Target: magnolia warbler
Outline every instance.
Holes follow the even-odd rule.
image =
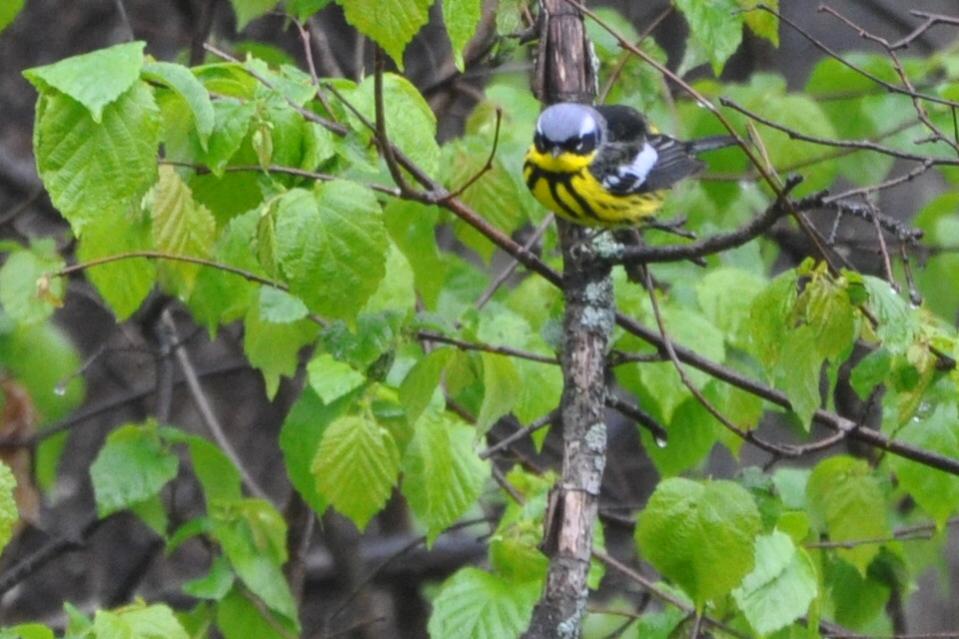
[[[694,154],[734,144],[734,138],[719,136],[686,142],[655,132],[637,110],[625,105],[595,106],[573,103],[557,103],[544,110],[539,117],[533,143],[525,158],[524,177],[528,187],[543,205],[557,214],[577,224],[595,227],[620,227],[637,226],[650,221],[662,206],[667,189],[681,179],[696,173],[705,166]]]

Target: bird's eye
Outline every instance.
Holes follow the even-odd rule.
[[[538,132],[534,136],[534,143],[536,150],[540,153],[545,153],[547,149],[546,141],[545,136]]]

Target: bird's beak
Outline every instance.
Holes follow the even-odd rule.
[[[550,152],[553,158],[556,158],[561,154],[562,150],[559,146],[555,146],[551,148]]]

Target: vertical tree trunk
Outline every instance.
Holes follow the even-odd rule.
[[[566,305],[562,361],[564,385],[561,407],[564,441],[562,479],[552,492],[550,513],[547,517],[544,549],[551,557],[544,595],[534,610],[531,624],[525,635],[527,639],[563,639],[580,637],[588,595],[587,581],[600,488],[606,459],[605,384],[606,353],[614,323],[614,303],[608,266],[593,257],[587,229],[560,221],[559,228],[564,260],[564,293]],[[537,76],[541,98],[548,103],[571,101],[591,103],[595,94],[595,80],[581,13],[564,0],[543,0],[541,5],[545,15]]]

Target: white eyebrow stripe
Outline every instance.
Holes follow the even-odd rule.
[[[593,117],[588,116],[584,118],[579,131],[579,137],[583,137],[588,134],[594,132],[596,129],[596,123]]]

